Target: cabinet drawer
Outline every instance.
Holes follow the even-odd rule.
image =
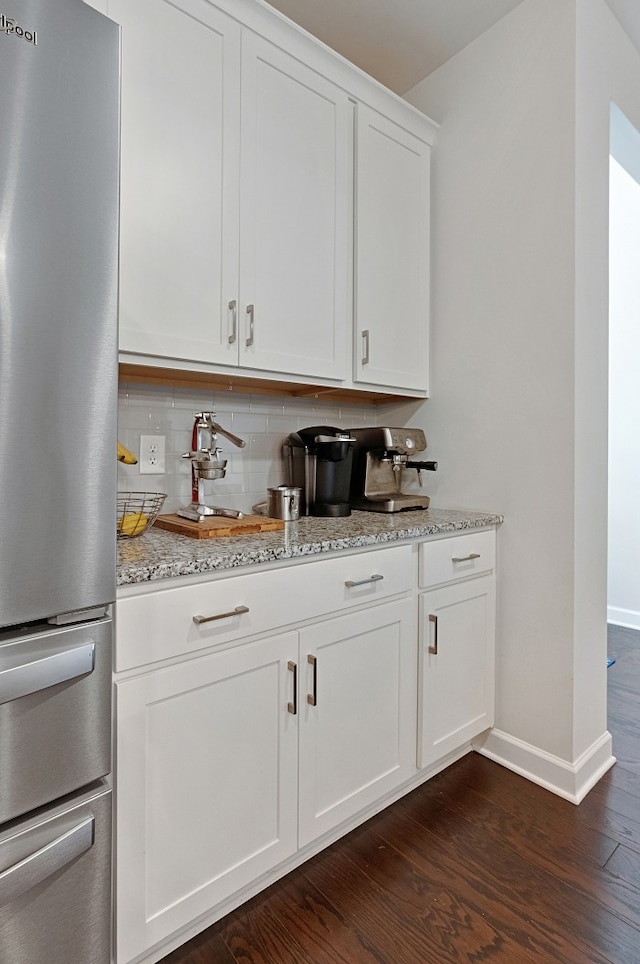
[[[118,599],[117,607],[115,668],[117,672],[234,641],[244,637],[371,603],[412,589],[412,546],[403,545],[278,569],[219,578],[193,585],[175,587]],[[203,622],[195,622],[193,617],[205,617]]]
[[[421,589],[464,579],[494,570],[496,558],[496,542],[494,530],[484,530],[422,543],[420,549],[419,580]]]

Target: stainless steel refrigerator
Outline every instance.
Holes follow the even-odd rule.
[[[119,29],[81,0],[4,0],[0,15],[0,548],[0,961],[22,964],[105,964],[110,958],[111,827],[111,609],[115,596],[116,478]]]

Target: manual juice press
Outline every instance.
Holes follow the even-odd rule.
[[[182,456],[191,460],[192,482],[192,500],[191,504],[178,510],[177,515],[190,520],[200,522],[211,516],[222,516],[239,519],[243,518],[243,512],[216,506],[208,506],[205,501],[205,481],[225,478],[227,460],[222,458],[222,450],[217,444],[217,433],[221,434],[236,446],[243,449],[246,442],[223,428],[215,421],[216,412],[200,412],[195,415],[192,436],[192,449]]]

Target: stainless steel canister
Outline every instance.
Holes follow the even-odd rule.
[[[275,518],[282,519],[286,521],[295,521],[299,519],[300,513],[301,487],[296,486],[279,485],[280,486],[267,489],[268,502],[267,505],[267,513],[270,518]]]

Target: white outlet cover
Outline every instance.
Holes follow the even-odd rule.
[[[165,472],[165,445],[166,441],[165,436],[140,435],[140,445],[139,468],[140,474],[161,474]]]

